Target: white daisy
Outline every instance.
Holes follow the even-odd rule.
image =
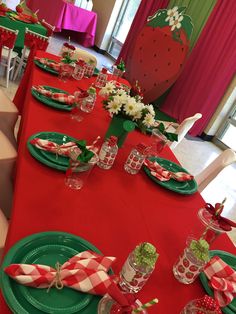
[[[137,104],[134,98],[130,97],[128,97],[127,100],[126,104],[124,105],[124,109],[125,113],[129,115],[134,116],[137,110]]]
[[[172,25],[171,30],[172,32],[175,28],[179,29],[181,27],[181,23],[179,23],[183,20],[183,16],[181,15],[176,19],[170,19],[169,24],[171,27]]]
[[[166,22],[172,19],[178,19],[179,15],[178,11],[178,7],[176,6],[172,9],[167,10],[167,16],[165,20]]]
[[[144,118],[143,123],[145,126],[150,127],[154,124],[155,120],[153,116],[149,113],[147,114],[146,114]]]
[[[111,100],[107,106],[108,110],[111,114],[118,114],[118,113],[121,109],[122,104],[121,103],[114,100]]]
[[[155,112],[153,106],[154,105],[146,105],[145,107],[149,112],[151,114],[154,116],[155,116]]]
[[[99,95],[104,96],[106,96],[110,94],[114,91],[115,91],[116,87],[113,83],[114,82],[107,82],[105,86],[100,90]]]

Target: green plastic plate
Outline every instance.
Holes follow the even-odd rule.
[[[43,70],[55,75],[58,75],[58,71],[55,70],[51,68],[46,65],[45,65],[40,62],[38,61],[40,60],[34,60],[34,62],[37,66]],[[51,62],[56,63],[56,61],[50,59],[46,59]]]
[[[32,95],[38,100],[43,103],[49,106],[60,110],[71,111],[73,106],[62,103],[54,100],[41,94],[32,88],[31,91]],[[60,89],[49,86],[44,86],[46,85],[42,86],[47,90],[51,91],[55,93],[62,93],[69,94],[68,92]]]
[[[217,255],[218,256],[232,268],[236,271],[236,256],[227,252],[219,250],[213,250],[211,251],[210,252],[210,257],[216,256]],[[206,291],[210,296],[214,296],[214,294],[212,288],[209,287],[208,283],[208,279],[203,271],[201,274],[200,272],[200,279],[203,286]],[[223,312],[227,314],[236,313],[236,298],[234,298],[232,302],[227,306],[223,308],[222,309]]]
[[[35,134],[30,137],[27,142],[27,146],[32,156],[42,163],[52,168],[54,168],[61,171],[66,171],[69,165],[69,160],[67,157],[58,155],[55,154],[47,151],[41,150],[34,146],[35,145],[30,144],[30,141],[35,138],[46,139],[54,142],[60,145],[64,143],[66,143],[70,141],[77,141],[76,139],[64,134],[55,132],[41,132],[36,134]]]
[[[87,250],[91,250],[100,253],[98,249],[85,240],[77,236],[68,233],[60,232],[43,232],[34,234],[19,241],[11,248],[5,257],[2,265],[0,274],[1,278],[2,292],[6,302],[14,314],[37,314],[42,313],[65,314],[74,314],[72,313],[86,314],[97,313],[97,307],[100,297],[84,293],[65,287],[61,290],[52,287],[48,293],[46,289],[40,289],[28,287],[19,284],[4,273],[4,268],[9,265],[14,263],[43,264],[54,267],[58,261],[61,265],[70,258],[80,252]]]
[[[144,166],[144,170],[145,172],[148,176],[150,178],[156,183],[165,188],[180,194],[188,194],[186,195],[192,194],[196,192],[198,187],[196,182],[194,179],[192,180],[181,182],[171,179],[169,181],[165,181],[163,182],[152,176],[150,171],[148,167]],[[152,161],[156,160],[162,167],[173,172],[183,172],[188,173],[187,170],[186,170],[179,165],[169,160],[157,157],[150,157],[149,159]]]

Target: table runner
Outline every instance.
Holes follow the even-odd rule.
[[[71,120],[68,113],[49,108],[32,97],[30,90],[31,85],[47,85],[59,88],[72,93],[79,87],[85,89],[93,82],[95,78],[85,79],[80,81],[70,80],[64,83],[33,65],[31,77],[28,81],[27,92],[25,99],[21,133],[18,155],[14,202],[10,227],[6,245],[6,251],[18,240],[33,233],[51,230],[62,231],[72,233],[88,240],[101,250],[102,254],[116,256],[117,260],[113,268],[117,274],[128,255],[139,242],[148,241],[155,245],[160,255],[155,270],[147,284],[139,294],[139,299],[145,302],[157,296],[159,303],[155,308],[149,310],[149,313],[177,314],[191,300],[201,297],[205,294],[199,280],[188,286],[179,283],[172,274],[172,266],[184,248],[187,236],[193,232],[198,233],[200,225],[197,216],[198,209],[203,206],[204,202],[200,194],[182,195],[166,190],[149,179],[143,171],[134,176],[127,173],[123,170],[124,163],[132,147],[140,142],[147,143],[149,138],[137,131],[130,133],[123,148],[119,152],[113,168],[108,171],[96,167],[82,190],[78,191],[69,190],[64,184],[64,175],[60,172],[43,165],[33,158],[29,153],[26,146],[26,141],[32,134],[42,131],[54,131],[64,133],[80,139],[85,139],[91,144],[98,134],[103,137],[107,129],[110,119],[109,115],[103,108],[101,103],[102,99],[98,96],[94,111],[81,122]],[[223,235],[217,239],[212,247],[231,252],[235,254],[235,249],[227,236]],[[161,157],[177,162],[175,157],[167,146],[162,152]],[[0,299],[1,314],[10,313],[4,301]],[[56,60],[55,56],[42,52],[38,52],[37,56]]]

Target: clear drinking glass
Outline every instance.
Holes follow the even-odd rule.
[[[189,238],[187,241],[187,245],[183,252],[179,257],[176,263],[174,264],[173,269],[173,273],[176,279],[180,282],[185,284],[189,284],[193,283],[199,274],[203,269],[207,262],[199,259],[194,255],[192,250],[190,248],[190,244],[192,240],[197,240],[193,238]]]
[[[82,163],[77,160],[74,160],[74,157],[70,158],[69,163],[69,167],[67,171],[65,181],[65,185],[72,189],[78,190],[82,188],[87,181],[90,174],[94,166],[97,162],[98,160],[98,156],[94,155],[91,160],[87,163]]]
[[[113,75],[117,77],[118,78],[122,77],[125,71],[123,71],[119,69],[118,69],[116,65],[113,65]]]
[[[94,64],[87,64],[86,63],[84,76],[89,78],[93,76],[95,68]]]
[[[74,69],[74,73],[72,74],[73,78],[77,80],[81,80],[84,76],[85,71],[85,67],[78,64],[77,63]]]
[[[83,112],[90,113],[91,113],[94,108],[96,97],[90,95],[87,97],[83,98],[81,102],[81,106],[80,108]]]
[[[60,63],[59,72],[59,77],[58,75],[60,81],[66,82],[67,79],[71,77],[74,70],[74,66],[70,64],[62,63]]]
[[[107,294],[100,300],[100,301],[98,305],[98,314],[120,314],[124,313],[122,307]],[[133,305],[132,304],[133,309],[138,307],[142,305],[142,303],[138,300],[136,300]],[[144,310],[138,313],[142,314],[146,314],[148,313]],[[124,312],[128,314],[128,311]],[[131,312],[133,310],[130,310],[130,314]]]
[[[168,142],[168,140],[163,133],[162,133],[156,128],[155,127],[152,131],[151,140],[151,144],[150,155],[156,156],[160,155],[159,154],[163,149]]]

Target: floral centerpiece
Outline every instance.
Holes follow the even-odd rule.
[[[145,105],[142,101],[142,97],[138,94],[134,94],[131,96],[128,92],[121,88],[117,88],[116,83],[111,81],[107,83],[101,90],[99,94],[105,98],[103,101],[104,107],[110,114],[112,117],[117,116],[133,121],[144,133],[147,128],[154,126],[155,120],[155,113],[154,109],[152,105]]]

